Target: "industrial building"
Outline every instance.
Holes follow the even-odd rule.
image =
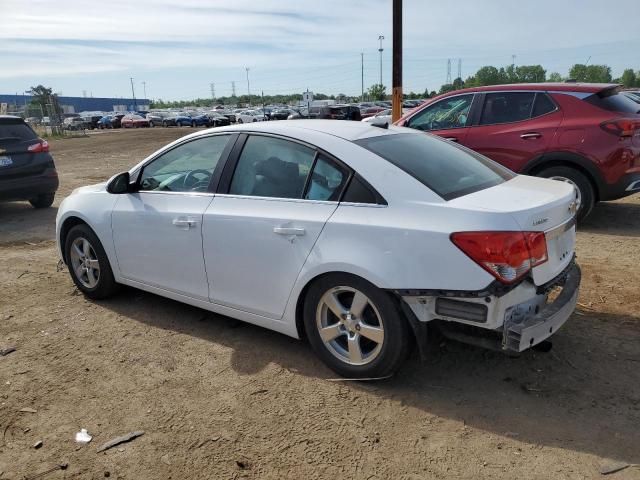
[[[64,113],[94,112],[95,111],[105,112],[118,111],[122,112],[131,111],[145,111],[149,109],[150,101],[146,99],[120,98],[80,97],[59,96],[58,100],[62,108]],[[25,111],[25,106],[29,105],[32,99],[31,95],[26,94],[0,94],[0,113],[21,113]]]

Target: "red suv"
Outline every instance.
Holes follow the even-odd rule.
[[[470,148],[517,172],[569,182],[575,186],[579,220],[587,217],[597,201],[618,199],[640,190],[640,105],[622,94],[621,86],[612,84],[546,83],[542,84],[518,84],[482,87],[460,90],[439,96],[405,115],[395,124],[436,134]]]

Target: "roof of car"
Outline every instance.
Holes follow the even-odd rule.
[[[0,115],[0,122],[9,123],[16,123],[16,121],[24,121],[21,117],[10,115]]]
[[[572,82],[554,83],[551,82],[547,83],[524,83],[497,85],[474,87],[452,91],[434,98],[446,97],[455,94],[492,91],[520,90],[541,91],[565,91],[572,92],[595,93],[611,88],[615,88],[620,86],[619,84],[605,83],[584,83]]]

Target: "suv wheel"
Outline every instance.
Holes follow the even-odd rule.
[[[39,209],[40,208],[47,208],[52,205],[54,201],[55,193],[49,193],[45,194],[41,194],[34,198],[29,200],[30,204],[35,208]]]
[[[325,364],[340,375],[351,378],[377,378],[389,376],[397,370],[406,358],[410,350],[409,328],[391,296],[363,279],[349,274],[331,274],[320,279],[311,286],[305,299],[304,310],[304,322],[308,338],[314,350]]]
[[[87,225],[82,224],[74,227],[69,231],[64,243],[64,252],[70,274],[75,285],[88,297],[94,299],[106,298],[116,292],[118,286],[114,279],[107,256],[99,240],[95,234]]]
[[[590,214],[595,204],[595,192],[593,186],[588,178],[581,172],[572,167],[559,166],[547,168],[541,171],[536,175],[541,177],[555,180],[565,182],[573,186],[576,192],[577,212],[577,220],[582,221]]]

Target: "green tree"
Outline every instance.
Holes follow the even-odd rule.
[[[570,70],[569,74],[570,78],[578,82],[601,83],[608,83],[612,81],[611,68],[606,65],[596,65],[574,64]]]
[[[516,81],[512,83],[531,83],[546,82],[546,70],[540,65],[523,65],[515,68],[516,77]]]
[[[367,91],[367,95],[371,98],[377,100],[384,100],[386,97],[386,88],[384,85],[380,84],[375,84],[371,86],[370,86]]]
[[[506,79],[506,74],[504,69],[499,70],[493,66],[485,66],[480,68],[475,75],[476,80],[479,86],[491,85],[495,85],[505,83]]]
[[[633,69],[625,69],[620,80],[623,85],[628,88],[639,86],[638,81],[636,74]]]
[[[563,78],[561,74],[557,72],[553,72],[549,75],[548,80],[550,82],[554,82],[558,83],[563,81]]]
[[[462,78],[458,77],[453,80],[453,86],[454,90],[458,90],[464,88],[465,86],[465,84]]]
[[[456,90],[453,84],[443,84],[440,89],[438,93],[438,94],[442,94],[450,92]]]
[[[43,115],[52,117],[52,123],[57,123],[62,116],[62,109],[59,103],[57,94],[54,94],[51,88],[47,88],[41,84],[30,88],[30,93],[32,97],[31,105],[39,108]]]

